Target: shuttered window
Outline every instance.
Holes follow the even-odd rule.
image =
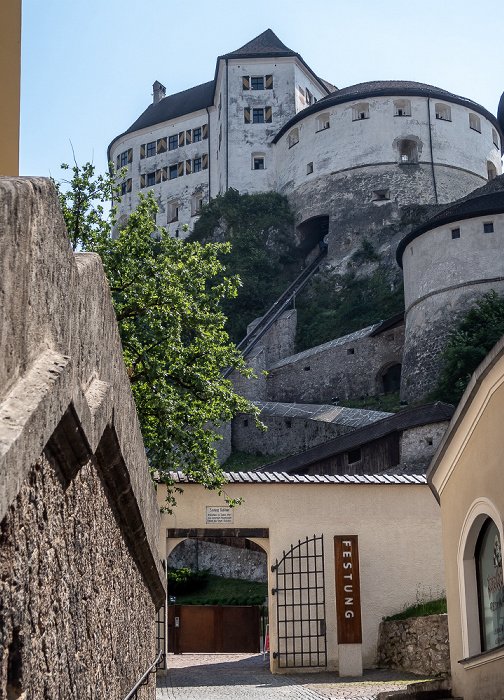
[[[185,132],[183,131],[179,133],[178,143],[179,147],[180,147],[184,146],[185,142]]]
[[[266,75],[265,78],[265,85],[266,89],[273,89],[273,75]]]
[[[249,123],[251,122],[250,113],[250,109],[249,107],[245,107],[244,110],[244,121],[245,123]]]
[[[185,140],[186,138],[186,144],[190,144],[191,142],[191,130],[187,130],[186,133]]]
[[[178,177],[182,177],[184,174],[184,162],[182,162],[178,164]]]
[[[167,152],[167,142],[166,137],[157,140],[157,152],[158,154]]]
[[[156,155],[156,142],[154,141],[152,142],[147,143],[147,148],[146,153],[147,157],[151,157],[155,155]]]
[[[202,169],[204,170],[208,168],[208,154],[207,154],[202,157]]]
[[[140,159],[144,159],[146,156],[146,150],[145,152],[146,146],[147,145],[143,144],[141,145],[140,146]]]
[[[272,108],[269,106],[265,108],[265,122],[268,123],[272,123]]]
[[[242,76],[242,86],[243,90],[249,90],[250,88],[250,77],[248,76]]]
[[[145,189],[146,183],[145,175],[141,175],[140,178],[140,187]]]
[[[192,134],[193,138],[193,142],[197,142],[201,141],[202,137],[202,130],[200,126],[199,128],[193,129],[193,133]]]
[[[203,129],[202,133],[202,137],[203,139],[207,139],[208,137],[208,124],[204,124],[202,128]]]
[[[194,159],[194,163],[193,164],[194,168],[194,172],[200,172],[202,169],[202,158],[200,157]]]
[[[191,174],[192,171],[191,166],[192,163],[191,160],[186,160],[186,174]]]

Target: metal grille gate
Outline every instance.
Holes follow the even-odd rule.
[[[325,593],[323,535],[317,538],[314,534],[313,539],[300,540],[286,554],[284,550],[282,559],[270,568],[276,573],[276,588],[271,591],[277,598],[277,621],[278,649],[273,655],[278,661],[280,668],[297,667],[325,667],[327,663],[326,635]]]

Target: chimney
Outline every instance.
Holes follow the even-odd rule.
[[[156,80],[153,84],[153,104],[159,103],[166,95],[166,88],[160,82]]]

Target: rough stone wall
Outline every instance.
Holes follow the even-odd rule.
[[[352,431],[355,427],[303,418],[275,416],[260,416],[261,421],[268,427],[266,433],[257,428],[252,417],[247,415],[240,415],[233,418],[232,439],[232,445],[234,450],[266,455],[284,455],[291,454],[305,450]]]
[[[239,394],[252,401],[263,401],[266,393],[266,377],[263,372],[266,370],[266,351],[264,345],[257,345],[246,358],[246,363],[247,367],[253,370],[256,378],[247,378],[236,372],[233,372],[230,377],[235,391]]]
[[[266,582],[268,577],[267,568],[267,556],[265,552],[258,552],[210,542],[200,541],[193,539],[186,539],[177,546],[170,554],[167,561],[168,566],[174,568],[188,567],[192,570],[210,569],[211,573],[218,576],[235,578],[252,581]]]
[[[380,624],[377,657],[377,666],[396,669],[426,675],[448,674],[450,670],[448,619],[447,615],[434,615],[398,621],[385,621]]]
[[[265,362],[267,368],[281,359],[293,355],[295,348],[295,340],[297,320],[297,312],[294,308],[283,312],[280,316],[265,334],[264,334],[258,343],[265,348]],[[247,334],[252,331],[261,319],[257,318],[247,328]]]
[[[267,380],[268,401],[310,403],[330,403],[335,396],[341,399],[357,397],[361,395],[383,393],[382,375],[391,365],[401,363],[404,338],[404,325],[384,332],[374,337],[369,336],[373,326],[286,358],[269,368]]]
[[[85,465],[67,487],[53,457],[47,451],[33,466],[1,525],[0,544],[0,634],[1,665],[0,698],[4,700],[21,696],[25,698],[82,699],[123,698],[156,656],[155,639],[152,633],[155,607],[123,537],[111,506],[112,501],[92,461]],[[153,697],[155,683],[152,677],[148,686],[140,691],[138,698]]]
[[[401,467],[410,472],[417,473],[425,472],[440,442],[444,435],[449,424],[449,421],[421,426],[402,431],[400,442]]]

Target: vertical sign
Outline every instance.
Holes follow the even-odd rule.
[[[362,644],[362,638],[360,592],[359,559],[358,552],[358,535],[334,536],[335,562],[336,602],[338,644]]]

